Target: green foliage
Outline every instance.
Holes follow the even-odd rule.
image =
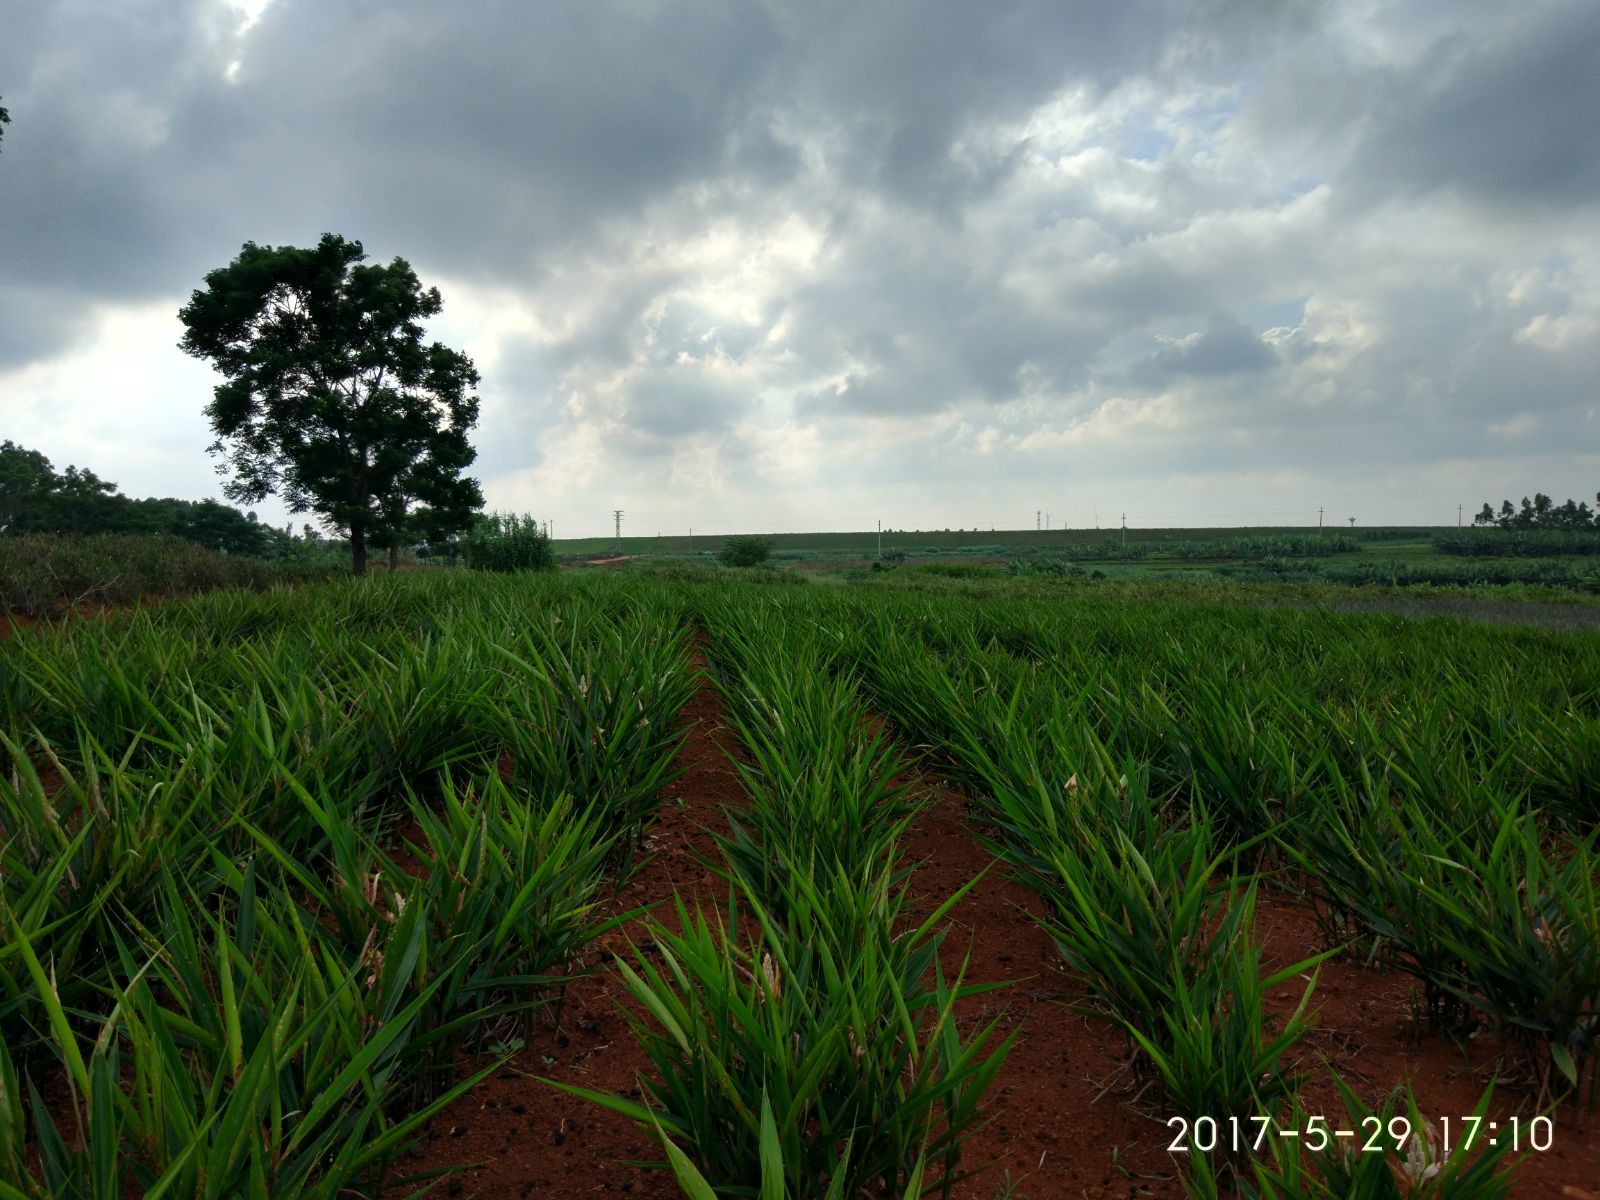
[[[421,324],[442,309],[438,289],[424,290],[409,264],[397,257],[388,266],[366,266],[362,244],[326,233],[315,248],[273,247],[247,242],[231,265],[212,271],[178,314],[186,329],[181,348],[193,357],[209,360],[224,377],[206,411],[216,437],[211,452],[225,455],[235,477],[224,489],[230,498],[256,501],[280,492],[293,512],[315,511],[349,535],[355,571],[365,571],[367,538],[376,531],[395,538],[414,510],[439,531],[463,528],[483,500],[476,481],[461,475],[476,457],[466,435],[478,418],[478,373],[468,357],[439,343],[424,344]]]
[[[755,535],[726,537],[717,555],[718,559],[724,566],[744,568],[760,566],[767,562],[775,545],[772,538]]]
[[[1485,1130],[1493,1087],[1485,1091],[1475,1108],[1473,1120],[1452,1119],[1449,1146],[1439,1126],[1424,1116],[1409,1085],[1393,1090],[1376,1109],[1365,1104],[1337,1074],[1333,1075],[1347,1115],[1323,1120],[1320,1140],[1328,1144],[1306,1148],[1319,1137],[1305,1132],[1313,1128],[1311,1117],[1297,1104],[1280,1126],[1301,1131],[1302,1137],[1269,1136],[1248,1177],[1236,1178],[1231,1194],[1243,1200],[1501,1200],[1510,1193],[1511,1176],[1504,1168],[1509,1157],[1510,1139],[1501,1137],[1491,1146],[1487,1132],[1472,1136],[1480,1124]],[[1216,1200],[1221,1193],[1210,1156],[1193,1150],[1185,1183],[1186,1194],[1196,1200]],[[1329,1122],[1357,1132],[1359,1149],[1328,1134]]]
[[[718,841],[731,894],[726,915],[690,914],[680,899],[675,923],[650,926],[650,941],[663,962],[641,952],[619,968],[646,1016],[628,1014],[635,1033],[657,1071],[641,1081],[648,1103],[569,1089],[659,1130],[674,1174],[694,1194],[917,1196],[935,1187],[950,1195],[962,1144],[979,1122],[979,1102],[1010,1047],[1009,1039],[996,1046],[994,1024],[963,1037],[954,1018],[954,1003],[983,989],[946,981],[939,964],[940,923],[963,890],[925,917],[911,906],[895,844],[914,812],[901,777],[909,764],[881,730],[873,730],[854,680],[842,672],[836,635],[786,622],[776,604],[748,602],[700,604],[718,681],[753,762],[738,768],[752,800]]]
[[[1520,509],[1514,509],[1510,500],[1505,500],[1497,514],[1487,502],[1474,519],[1474,526],[1497,526],[1503,530],[1584,530],[1600,528],[1600,514],[1591,511],[1587,502],[1576,502],[1569,498],[1563,505],[1556,505],[1550,496],[1537,492],[1531,501],[1526,496],[1522,499]],[[1600,506],[1600,494],[1596,495],[1597,506]]]
[[[0,534],[69,534],[122,533],[167,534],[230,554],[261,556],[267,554],[275,532],[241,511],[209,499],[197,502],[168,498],[132,499],[119,494],[114,483],[100,479],[90,471],[70,466],[59,475],[45,456],[8,440],[0,444]]]
[[[66,1106],[48,1107],[29,1077],[27,1093],[33,1128],[25,1127],[15,1062],[0,1030],[0,1163],[8,1163],[24,1197],[170,1195],[202,1198],[286,1194],[331,1198],[371,1187],[435,1110],[426,1106],[396,1120],[388,1110],[408,1072],[408,1047],[435,988],[414,989],[404,974],[422,927],[419,913],[395,923],[386,947],[401,975],[395,987],[377,984],[377,942],[363,955],[344,955],[308,916],[247,867],[213,906],[169,880],[159,942],[115,938],[112,1003],[91,1021],[92,1049],[85,1056],[78,1033],[28,938],[15,941],[38,990],[55,1054],[70,1087]],[[485,1071],[442,1092],[440,1106],[466,1091]]]
[[[598,916],[603,873],[669,774],[689,679],[684,636],[670,595],[596,595],[540,577],[492,578],[442,574],[332,583],[254,595],[229,591],[48,631],[22,630],[0,643],[0,926],[0,1172],[30,1200],[67,1195],[351,1195],[412,1186],[389,1168],[430,1117],[500,1063],[461,1077],[460,1053],[481,1052],[551,1001],[596,933],[633,914]],[[44,1105],[30,1089],[48,1077],[71,1080],[69,1102]],[[558,754],[532,722],[559,725]],[[402,821],[413,843],[392,845]]]
[[[710,635],[714,664],[733,727],[752,759],[734,763],[750,799],[746,811],[728,814],[732,835],[717,838],[727,866],[770,912],[786,912],[785,893],[795,869],[808,878],[830,878],[837,869],[855,870],[886,862],[917,809],[905,780],[912,764],[881,727],[876,729],[854,679],[830,671],[837,644],[813,630],[785,630],[780,614],[766,606],[754,609],[742,600],[700,607]]]
[[[45,535],[0,537],[0,610],[33,618],[56,616],[80,605],[127,605],[144,598],[169,597],[226,588],[262,589],[326,577],[336,571],[324,562],[277,562],[223,554],[170,535],[103,534],[80,537]]]
[[[1468,560],[1356,562],[1324,568],[1319,577],[1329,582],[1365,586],[1413,587],[1418,586],[1465,587],[1479,585],[1534,584],[1600,594],[1600,566],[1556,560],[1525,559],[1507,560],[1496,557],[1475,557]]]
[[[925,1174],[924,1187],[941,1186],[948,1196],[955,1157],[978,1117],[977,1103],[1009,1049],[1009,1040],[994,1048],[993,1024],[963,1038],[955,1026],[954,1004],[974,990],[945,980],[938,965],[939,923],[955,897],[912,926],[904,892],[892,887],[892,867],[858,877],[845,872],[798,882],[789,892],[787,918],[768,912],[747,892],[732,903],[726,925],[678,906],[676,930],[653,924],[648,932],[662,963],[640,952],[618,967],[644,1014],[629,1019],[660,1080],[641,1077],[649,1105],[565,1087],[644,1123],[656,1122],[719,1190],[762,1188],[766,1171],[781,1171],[783,1196],[813,1195],[824,1182],[843,1196],[857,1196],[869,1185],[898,1196]],[[763,1122],[762,1109],[769,1105],[775,1120]]]
[[[1449,531],[1433,535],[1433,548],[1444,554],[1463,557],[1506,556],[1527,558],[1600,555],[1600,525],[1591,530],[1578,529],[1511,529],[1504,532],[1492,529]]]
[[[660,1133],[665,1163],[693,1195],[908,1196],[950,1186],[1008,1042],[953,1020],[957,998],[979,991],[938,952],[949,909],[908,893],[901,835],[918,806],[906,783],[925,761],[966,791],[970,814],[1004,862],[1039,898],[1040,921],[1161,1112],[1303,1120],[1296,1098],[1315,958],[1269,972],[1251,932],[1258,891],[1297,889],[1322,908],[1332,952],[1354,943],[1413,974],[1441,1025],[1474,1022],[1526,1096],[1593,1105],[1599,975],[1593,763],[1600,704],[1600,638],[1569,633],[1188,599],[1127,604],[1116,582],[1085,591],[1013,581],[904,592],[902,571],[857,587],[775,588],[750,575],[442,572],[212,594],[0,640],[0,1175],[24,1194],[372,1194],[380,1177],[403,1193],[396,1156],[455,1085],[460,1064],[549,1005],[600,929],[604,874],[638,851],[681,740],[693,627],[725,700],[748,800],[716,841],[727,907],[683,905],[652,924],[624,965],[636,1035],[656,1068],[636,1099],[591,1096]],[[1191,1158],[1191,1193],[1295,1197],[1505,1194],[1489,1155],[1446,1159],[1427,1139],[1359,1159],[1299,1153],[1279,1138],[1255,1157]],[[41,1106],[30,1091],[50,1077],[70,1094]],[[1378,1111],[1415,1116],[1409,1095]]]
[[[505,572],[554,569],[556,562],[551,540],[542,530],[539,522],[529,515],[495,513],[479,518],[459,542],[469,567],[478,570]]]

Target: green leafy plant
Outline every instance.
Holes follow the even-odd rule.
[[[556,566],[553,544],[539,522],[528,514],[497,513],[480,517],[459,542],[468,566],[477,570],[501,572],[548,570]]]
[[[772,538],[755,535],[738,535],[725,538],[717,555],[718,561],[727,567],[746,568],[764,565],[771,556],[774,542]]]
[[[915,926],[905,920],[906,899],[887,868],[861,878],[839,871],[830,879],[795,883],[787,916],[778,920],[749,891],[735,897],[726,924],[677,904],[677,931],[655,924],[648,931],[661,963],[642,953],[617,966],[643,1014],[629,1020],[655,1071],[642,1079],[644,1104],[559,1083],[559,1087],[660,1130],[717,1192],[782,1187],[782,1195],[912,1195],[936,1187],[947,1197],[956,1180],[960,1148],[979,1120],[978,1102],[1012,1044],[1009,1038],[996,1045],[993,1023],[964,1039],[954,1024],[954,1004],[984,989],[946,981],[938,963],[939,925],[965,888]]]

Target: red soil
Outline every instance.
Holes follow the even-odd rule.
[[[0,639],[7,637],[15,630],[29,628],[37,623],[34,619],[18,614],[11,614],[0,612]]]
[[[967,982],[1014,980],[1013,986],[965,1001],[959,1021],[967,1034],[999,1016],[1001,1036],[1016,1030],[1019,1037],[987,1100],[990,1122],[969,1142],[962,1166],[983,1169],[955,1189],[960,1200],[996,1200],[1009,1178],[1027,1200],[1183,1196],[1162,1103],[1153,1090],[1136,1095],[1122,1037],[1104,1020],[1070,1011],[1082,991],[1057,969],[1054,948],[1033,923],[1036,898],[1011,880],[974,837],[960,794],[928,775],[918,785],[929,805],[907,835],[904,850],[920,866],[913,877],[914,903],[923,914],[986,868],[991,869],[950,916],[943,956],[947,975],[966,965]],[[420,1171],[466,1162],[480,1164],[445,1181],[437,1195],[566,1199],[613,1194],[667,1198],[680,1194],[668,1173],[629,1166],[625,1160],[660,1159],[660,1148],[628,1121],[535,1081],[536,1074],[635,1098],[637,1073],[647,1065],[618,1010],[627,1001],[614,972],[605,969],[571,984],[559,1024],[546,1020],[511,1065],[433,1122],[429,1139],[408,1167]],[[1321,971],[1313,1003],[1319,1018],[1301,1060],[1309,1078],[1302,1095],[1308,1114],[1325,1114],[1330,1128],[1348,1124],[1321,1061],[1326,1060],[1371,1103],[1410,1077],[1425,1116],[1461,1118],[1472,1111],[1492,1071],[1493,1037],[1471,1038],[1466,1051],[1417,1027],[1413,981],[1402,973],[1332,960]],[[696,856],[713,854],[709,829],[723,829],[722,808],[741,803],[743,794],[728,757],[733,745],[714,686],[703,678],[685,714],[692,731],[679,756],[684,775],[666,791],[652,838],[655,855],[619,893],[614,911],[669,903],[675,891],[689,903],[716,904],[724,894]],[[1589,1199],[1600,1187],[1600,1143],[1595,1122],[1568,1106],[1556,1113],[1553,1149],[1524,1155],[1515,1170],[1513,1197]],[[1319,936],[1307,913],[1291,901],[1263,895],[1256,924],[1272,968],[1311,954]],[[1534,1111],[1528,1094],[1502,1084],[1492,1116]],[[590,964],[625,948],[636,924],[607,937]],[[1292,982],[1272,997],[1278,1012],[1291,1010],[1300,992]]]

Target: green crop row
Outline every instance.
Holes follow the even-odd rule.
[[[0,1197],[339,1196],[425,1186],[396,1174],[396,1157],[432,1116],[505,1059],[497,1049],[558,994],[588,940],[612,924],[598,910],[607,869],[627,867],[682,736],[677,716],[690,694],[686,629],[670,596],[605,594],[532,579],[377,579],[259,596],[228,592],[56,631],[21,634],[0,646],[4,768],[0,789]],[[487,1066],[460,1079],[461,1050],[484,1054]]]
[[[750,799],[717,842],[730,900],[721,913],[677,907],[675,923],[648,928],[662,963],[640,952],[619,968],[645,1016],[631,1023],[655,1070],[642,1080],[646,1103],[573,1090],[660,1131],[673,1170],[689,1196],[758,1195],[773,1198],[949,1195],[957,1180],[961,1146],[980,1118],[979,1103],[1012,1043],[996,1039],[994,1025],[966,1034],[955,1026],[954,1004],[981,989],[945,975],[940,963],[941,921],[965,890],[913,921],[896,843],[917,809],[904,780],[910,761],[870,718],[854,680],[833,673],[838,642],[821,629],[788,626],[780,609],[743,595],[728,603],[702,602],[712,668],[749,760],[735,762]]]
[[[1435,533],[1432,538],[1433,548],[1443,554],[1458,556],[1505,556],[1522,557],[1591,556],[1600,555],[1600,530],[1518,530],[1478,529]]]
[[[905,1196],[948,1190],[1008,1041],[955,1026],[952,1005],[977,989],[941,951],[939,911],[913,919],[900,838],[917,811],[912,750],[966,790],[979,834],[1041,901],[1040,925],[1090,1008],[1120,1033],[1146,1093],[1188,1116],[1295,1119],[1319,961],[1350,951],[1412,974],[1440,1031],[1479,1027],[1502,1049],[1503,1078],[1523,1104],[1595,1105],[1600,1027],[1600,637],[1384,616],[1176,603],[602,576],[529,578],[458,574],[321,583],[294,591],[226,592],[0,641],[0,1198],[405,1193],[396,1155],[466,1085],[455,1052],[497,1053],[558,991],[598,929],[607,874],[628,869],[681,740],[693,619],[727,707],[749,803],[730,815],[712,866],[727,886],[726,906],[680,906],[644,927],[651,943],[617,968],[638,1005],[633,1030],[654,1066],[643,1102],[593,1096],[660,1132],[668,1162],[690,1195]],[[1266,1197],[1353,1195],[1503,1195],[1494,1155],[1442,1157],[1420,1133],[1359,1164],[1287,1152],[1191,1158],[1188,1187]],[[1252,928],[1260,894],[1302,899],[1327,941],[1305,961],[1268,969]],[[1417,1103],[1403,1091],[1378,1102],[1385,1121]],[[1288,1017],[1267,1021],[1269,994],[1290,989]]]
[[[1045,926],[1092,1003],[1126,1033],[1135,1064],[1187,1112],[1249,1115],[1293,1105],[1298,1018],[1268,1036],[1262,995],[1315,964],[1264,973],[1249,933],[1254,892],[1263,880],[1315,902],[1334,953],[1356,940],[1418,977],[1441,1026],[1475,1013],[1499,1038],[1528,1099],[1594,1101],[1600,1006],[1600,913],[1595,909],[1598,643],[1595,638],[1315,612],[1214,610],[1173,605],[1131,609],[1078,598],[1069,605],[878,594],[870,601],[832,590],[742,599],[772,609],[770,630],[812,627],[829,648],[835,678],[857,678],[874,704],[970,793],[987,838],[1047,903]]]

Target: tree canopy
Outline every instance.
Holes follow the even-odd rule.
[[[99,478],[93,471],[71,466],[58,473],[45,455],[9,440],[0,443],[0,534],[44,533],[78,535],[105,533],[167,533],[231,554],[262,556],[272,553],[281,535],[234,508],[212,500],[190,501],[172,498],[133,499],[120,493],[116,484]]]
[[[217,439],[210,448],[234,473],[224,490],[231,499],[254,502],[277,492],[294,512],[315,512],[349,536],[355,572],[365,571],[368,541],[395,547],[410,529],[423,528],[435,536],[466,527],[483,502],[478,483],[461,474],[477,457],[466,436],[478,419],[477,372],[468,356],[437,342],[424,344],[422,322],[442,310],[438,289],[424,289],[405,259],[369,266],[361,243],[326,233],[315,248],[245,245],[232,263],[209,273],[179,314],[186,331],[181,347],[188,355],[209,360],[224,377],[206,411]]]
[[[9,123],[11,119],[8,110],[0,105],[0,141],[3,141],[4,130],[4,126]]]
[[[1498,513],[1486,502],[1473,520],[1476,526],[1495,526],[1506,529],[1523,530],[1569,530],[1600,529],[1600,492],[1596,495],[1597,509],[1592,513],[1586,502],[1576,502],[1569,498],[1564,504],[1556,505],[1550,496],[1537,492],[1532,500],[1526,497],[1522,499],[1520,508],[1514,508],[1510,499],[1504,501]]]

